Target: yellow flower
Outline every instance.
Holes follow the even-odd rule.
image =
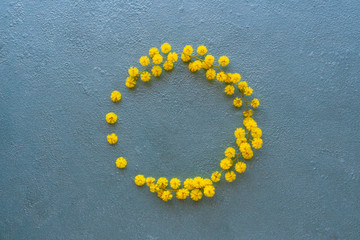
[[[251,132],[252,137],[255,138],[260,138],[262,135],[262,130],[259,128],[253,128]]]
[[[166,202],[169,200],[171,200],[173,196],[170,191],[166,190],[164,191],[163,191],[161,195],[161,199]]]
[[[205,187],[209,185],[213,185],[213,182],[209,179],[203,179],[202,184],[203,187]]]
[[[168,185],[168,180],[166,178],[162,177],[163,178],[159,178],[157,181],[157,186],[160,188],[166,188]]]
[[[163,189],[156,189],[157,195],[161,200],[162,196],[162,195],[164,191]]]
[[[186,45],[183,50],[183,53],[187,55],[191,55],[193,51],[193,49],[190,45]]]
[[[236,83],[238,83],[241,79],[241,75],[238,73],[233,73],[231,76],[231,82]]]
[[[216,172],[212,173],[211,180],[214,182],[219,182],[221,177],[221,173],[217,172],[219,171],[214,171]]]
[[[173,189],[178,189],[180,187],[181,183],[182,182],[178,179],[177,178],[173,178],[172,180],[171,178],[170,185]]]
[[[243,112],[244,117],[251,117],[253,114],[253,110],[251,109],[249,110],[247,110]]]
[[[231,182],[232,182],[236,179],[236,175],[235,172],[231,171],[227,171],[229,172],[225,173],[225,177],[226,181]]]
[[[252,146],[256,149],[260,149],[262,147],[263,141],[261,138],[254,138],[252,141]]]
[[[203,195],[201,191],[202,190],[197,189],[193,189],[195,190],[192,190],[190,195],[192,200],[197,201],[201,199]]]
[[[156,48],[151,48],[149,51],[149,56],[152,58],[155,54],[159,54],[159,50]]]
[[[225,82],[223,81],[227,80],[228,76],[225,72],[218,72],[216,77],[219,82]]]
[[[245,136],[245,130],[242,128],[237,128],[234,133],[235,137],[238,138],[244,138]]]
[[[193,186],[196,188],[201,188],[203,187],[202,182],[203,184],[203,178],[199,177],[195,177],[193,180]]]
[[[246,163],[242,162],[238,162],[237,164],[236,162],[235,169],[236,171],[240,173],[241,173],[245,172],[246,168]]]
[[[203,60],[202,64],[202,68],[206,69],[206,70],[210,68],[212,66],[210,65],[209,65],[205,62]]]
[[[251,150],[251,147],[249,143],[245,142],[241,144],[239,150],[240,148],[240,150],[242,153],[247,152]]]
[[[122,169],[126,167],[127,163],[126,159],[122,157],[118,158],[117,157],[116,164],[117,167]]]
[[[214,56],[210,55],[208,55],[206,56],[204,61],[209,65],[211,65],[209,66],[213,65],[214,60]]]
[[[237,138],[236,143],[238,145],[239,149],[242,144],[247,142],[247,139],[244,137],[240,138]]]
[[[256,124],[255,120],[250,117],[246,117],[245,119],[244,117],[243,123],[246,128],[251,131],[252,129],[257,127],[257,122]]]
[[[188,67],[190,68],[188,69],[192,72],[195,72],[201,69],[202,65],[201,61],[197,60],[198,61],[191,62]]]
[[[128,88],[132,88],[136,86],[136,79],[135,79],[131,77],[127,77],[125,84]]]
[[[171,51],[171,45],[169,43],[165,43],[161,45],[161,51],[164,53],[169,53],[167,52]]]
[[[224,90],[224,92],[228,95],[233,95],[234,93],[235,88],[231,85],[227,85]]]
[[[151,192],[155,192],[157,188],[156,184],[152,183],[151,185],[150,183],[149,189]]]
[[[257,108],[260,104],[258,99],[254,98],[251,102],[251,106],[255,108]]]
[[[155,64],[159,64],[163,61],[163,57],[159,54],[155,54],[152,59],[154,63]]]
[[[111,94],[111,99],[113,102],[117,102],[121,100],[121,93],[117,91],[113,91]]]
[[[194,179],[189,179],[189,178],[185,180],[184,183],[184,188],[189,189],[187,190],[191,190],[194,189],[193,180]]]
[[[142,56],[139,60],[140,64],[143,66],[147,66],[150,62],[149,58],[146,56]]]
[[[227,66],[229,64],[229,60],[228,57],[224,56],[221,56],[218,61],[220,66]]]
[[[167,61],[172,62],[172,63],[177,61],[178,59],[178,54],[177,54],[174,52],[170,53],[169,53],[167,57]]]
[[[155,178],[151,177],[147,177],[146,179],[146,183],[149,187],[153,185],[154,184],[155,186]]]
[[[115,113],[111,112],[107,114],[106,115],[106,120],[109,124],[113,124],[116,123],[117,119],[117,115]]]
[[[149,72],[145,71],[140,75],[141,80],[145,82],[148,82],[151,78],[151,74]]]
[[[202,45],[197,48],[197,52],[199,55],[203,55],[207,53],[207,48],[203,45]]]
[[[160,76],[162,72],[162,68],[159,66],[154,66],[151,71],[152,71],[152,73],[155,77],[159,77]]]
[[[221,168],[225,170],[226,170],[230,169],[233,163],[233,162],[230,158],[226,158],[222,160],[221,159],[220,166]]]
[[[253,90],[251,87],[246,87],[244,90],[244,94],[250,96],[252,94]]]
[[[248,151],[244,152],[242,152],[242,155],[244,159],[248,160],[252,158],[253,156],[253,152],[250,148]]]
[[[238,87],[241,92],[244,92],[245,88],[249,86],[248,85],[246,81],[243,81],[238,83]]]
[[[110,143],[108,144],[113,144],[117,143],[118,139],[118,138],[115,133],[111,133],[113,134],[107,135],[107,141]]]
[[[227,76],[228,77],[224,79],[225,83],[229,84],[232,83],[231,77],[232,79],[232,73],[228,73]]]
[[[216,75],[216,71],[214,69],[210,69],[206,71],[206,77],[207,79],[212,80],[214,79]]]
[[[145,183],[145,177],[142,175],[137,175],[134,180],[135,184],[138,186],[143,186]]]
[[[189,195],[189,190],[187,189],[179,189],[176,193],[176,197],[181,200],[182,200],[186,199]]]
[[[128,72],[131,78],[132,76],[133,78],[137,76],[139,72],[137,68],[135,67],[130,67],[128,70]]]
[[[225,151],[224,153],[225,157],[230,158],[230,159],[235,157],[235,149],[231,147],[228,147]]]
[[[163,65],[164,70],[169,71],[173,69],[173,63],[168,61],[165,61]]]
[[[183,53],[181,55],[181,60],[182,58],[183,62],[187,62],[191,60],[191,57],[190,56]]]
[[[215,187],[210,185],[208,186],[206,186],[203,191],[204,191],[204,195],[207,197],[213,197],[215,193]]]
[[[233,105],[238,108],[240,108],[242,106],[242,102],[241,98],[236,97],[233,101]]]

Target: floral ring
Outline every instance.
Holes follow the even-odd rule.
[[[234,107],[241,108],[244,102],[245,107],[243,124],[245,128],[237,128],[234,133],[239,152],[232,147],[228,147],[224,153],[224,158],[220,162],[220,170],[213,172],[209,178],[197,177],[184,179],[183,184],[179,178],[173,178],[169,181],[164,176],[157,179],[150,177],[146,177],[142,175],[137,175],[134,179],[135,184],[138,186],[148,185],[150,191],[156,193],[159,198],[166,202],[172,199],[173,195],[178,199],[183,200],[190,196],[191,199],[195,201],[201,200],[204,194],[207,198],[215,196],[215,188],[214,183],[220,182],[223,171],[227,182],[233,182],[236,178],[236,172],[242,174],[246,169],[246,164],[243,160],[250,160],[253,156],[253,149],[261,149],[263,142],[261,138],[262,134],[262,130],[258,127],[257,122],[253,119],[254,109],[260,105],[258,99],[254,98],[250,101],[245,98],[253,94],[253,90],[246,81],[241,81],[241,75],[238,73],[228,73],[222,68],[229,64],[229,59],[225,56],[221,56],[218,60],[219,65],[214,64],[214,56],[207,54],[207,48],[202,45],[197,48],[197,55],[193,54],[193,49],[190,45],[186,45],[181,53],[171,52],[171,45],[165,42],[161,47],[162,55],[156,47],[149,50],[149,56],[142,56],[139,61],[144,68],[139,72],[138,68],[132,66],[128,70],[129,75],[125,83],[128,88],[134,88],[139,79],[144,82],[148,82],[153,77],[159,77],[162,73],[162,68],[166,71],[171,71],[180,54],[183,62],[188,63],[188,67],[191,72],[196,72],[202,69],[205,70],[207,80],[214,80],[215,78],[226,85],[224,91],[228,95],[234,95],[236,88],[239,92],[239,96],[234,98],[233,103]],[[117,115],[111,112],[106,115],[106,121],[110,124],[114,124],[117,120]],[[116,166],[121,169],[126,167],[127,163],[125,158],[121,157],[116,160]],[[111,94],[111,101],[116,102],[121,101],[121,93],[114,90]],[[106,137],[110,144],[116,144],[118,139],[114,132]],[[151,72],[147,71],[151,66]]]

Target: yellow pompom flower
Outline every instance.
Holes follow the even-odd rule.
[[[253,114],[253,110],[251,109],[249,110],[247,110],[243,112],[244,117],[251,117]]]
[[[234,86],[230,85],[227,85],[224,90],[224,91],[226,94],[227,95],[233,95],[234,94],[234,90],[235,90]]]
[[[111,133],[113,134],[107,135],[107,140],[109,143],[110,144],[116,144],[118,140],[118,139],[117,135],[115,133]]]
[[[164,70],[169,71],[173,69],[173,63],[168,61],[165,61],[163,65]]]
[[[237,97],[233,100],[233,105],[238,108],[240,108],[242,105],[242,99]]]
[[[221,159],[220,166],[221,168],[225,170],[226,170],[230,169],[233,164],[233,162],[230,158],[226,158],[222,160]]]
[[[135,78],[135,76],[136,78],[139,72],[139,70],[135,67],[130,67],[128,70],[128,72],[130,76],[131,77]]]
[[[244,152],[242,152],[242,155],[244,159],[248,160],[252,158],[253,156],[253,152],[250,148],[248,151]]]
[[[181,200],[185,200],[189,195],[189,190],[187,189],[179,189],[176,193],[176,197]]]
[[[163,191],[161,195],[161,199],[166,202],[172,199],[173,196],[170,191],[166,190],[164,191]]]
[[[214,79],[216,75],[216,71],[214,69],[210,69],[206,71],[206,77],[207,79],[212,80]]]
[[[138,186],[143,186],[145,183],[145,177],[142,175],[137,175],[134,179],[135,184]]]
[[[245,172],[246,168],[246,163],[242,162],[239,162],[235,164],[235,170],[240,173],[241,173]]]
[[[188,45],[186,45],[183,50],[183,53],[187,55],[191,55],[193,51],[193,50],[192,46]]]
[[[231,82],[235,83],[235,84],[239,82],[241,79],[241,75],[238,73],[233,73],[231,76]]]
[[[202,65],[201,61],[197,60],[198,61],[191,62],[188,67],[190,68],[188,69],[192,72],[195,72],[200,70],[202,66]]]
[[[212,173],[211,180],[214,182],[219,182],[221,178],[221,173],[217,172],[219,171],[214,171],[216,172]]]
[[[151,74],[149,72],[145,71],[140,75],[141,80],[145,82],[148,82],[151,78]]]
[[[245,136],[245,130],[242,128],[237,128],[234,133],[235,137],[238,138],[244,138]]]
[[[171,51],[171,45],[169,43],[165,43],[161,45],[161,51],[164,53],[169,53],[167,52]]]
[[[183,62],[187,62],[191,60],[191,57],[190,56],[183,53],[181,54],[181,58]]]
[[[221,72],[216,74],[218,75],[216,77],[219,82],[223,82],[227,80],[228,76],[225,72]]]
[[[197,52],[199,55],[203,55],[207,53],[207,48],[203,45],[202,45],[197,48]]]
[[[224,56],[221,56],[218,61],[220,66],[227,66],[229,64],[229,60],[228,57]]]
[[[251,147],[249,143],[245,142],[241,144],[239,150],[240,148],[240,150],[242,153],[247,152],[251,150]]]
[[[227,171],[229,172],[225,173],[225,180],[229,182],[233,182],[236,178],[236,176],[235,172],[231,171]]]
[[[159,54],[155,54],[152,58],[152,59],[154,63],[154,64],[158,64],[162,63],[163,59],[163,57]]]
[[[251,102],[251,106],[255,108],[257,108],[260,104],[258,99],[254,98]]]
[[[241,92],[244,92],[245,88],[249,87],[248,86],[247,82],[243,81],[238,83],[238,87]]]
[[[202,190],[196,189],[195,189],[191,191],[190,195],[192,200],[197,201],[201,199],[203,195],[201,191]]]
[[[185,180],[184,183],[184,188],[188,189],[189,190],[195,189],[194,188],[193,181],[194,180],[189,178]]]
[[[106,121],[110,124],[115,124],[117,120],[117,115],[115,113],[111,112],[107,114],[106,115]]]
[[[212,65],[213,65],[214,60],[214,56],[211,55],[207,55],[204,60],[207,64],[211,66]]]
[[[150,184],[149,188],[150,192],[155,192],[157,188],[156,184],[152,183],[153,184]]]
[[[181,181],[179,179],[175,178],[173,178],[172,180],[171,178],[170,184],[171,188],[176,189],[178,189],[180,186],[181,185]]]
[[[262,130],[259,128],[253,128],[251,132],[252,137],[255,138],[260,138],[262,135]]]
[[[150,188],[150,186],[155,185],[155,178],[151,177],[147,177],[146,179],[146,183]]]
[[[215,187],[210,185],[209,185],[205,187],[203,191],[204,191],[204,195],[207,197],[213,197],[215,193]]]
[[[162,68],[159,66],[154,66],[151,71],[152,71],[152,73],[155,77],[159,77],[160,76],[162,72]]]
[[[262,147],[263,141],[261,138],[254,138],[252,141],[252,146],[256,149],[260,149]]]
[[[225,157],[230,158],[230,159],[235,157],[235,149],[231,147],[228,147],[225,151],[224,153]]]
[[[244,137],[240,138],[237,138],[236,143],[238,145],[239,149],[242,144],[247,142],[247,139]]]
[[[118,158],[117,157],[116,163],[115,161],[117,167],[121,169],[122,169],[126,167],[127,163],[126,159],[122,157]]]
[[[193,180],[193,186],[196,188],[201,188],[203,187],[202,182],[203,184],[203,178],[199,177],[195,177]]]
[[[244,90],[244,94],[250,96],[252,94],[253,90],[251,87],[246,87]]]
[[[167,61],[174,63],[175,62],[178,60],[178,54],[177,54],[174,52],[170,53],[169,53],[167,57]]]
[[[205,187],[209,185],[213,185],[213,182],[211,180],[207,178],[208,179],[203,179],[202,184],[203,187]]]
[[[155,54],[159,54],[159,50],[156,48],[151,48],[149,51],[149,56],[152,58]]]
[[[147,66],[150,62],[149,58],[146,56],[142,56],[139,60],[140,64],[143,66]]]
[[[163,178],[159,178],[157,181],[157,186],[160,188],[166,188],[168,185],[168,180],[166,178],[162,177]]]
[[[205,62],[203,60],[202,64],[202,68],[206,70],[210,68],[212,66],[210,65],[209,65]]]
[[[121,97],[121,93],[117,91],[114,91],[112,92],[110,97],[113,102],[117,102],[120,101],[122,96]]]
[[[243,123],[246,128],[247,129],[251,131],[253,128],[257,128],[257,124],[255,120],[254,119],[250,117],[246,117],[245,119],[244,117]]]
[[[131,77],[127,77],[125,84],[128,88],[132,88],[136,86],[136,80],[135,79]]]

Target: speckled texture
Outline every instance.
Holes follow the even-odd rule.
[[[360,239],[360,167],[359,163],[360,61],[360,1],[191,1],[77,1],[14,1],[2,0],[0,4],[0,233],[0,239],[306,239]],[[228,71],[239,71],[254,89],[254,95],[261,100],[262,105],[255,117],[264,131],[264,146],[248,164],[248,171],[233,183],[222,183],[218,185],[215,199],[205,199],[199,203],[174,201],[163,203],[145,188],[136,188],[132,179],[137,174],[185,178],[197,175],[207,176],[217,167],[225,148],[234,144],[233,130],[240,125],[241,113],[232,107],[231,98],[224,95],[221,84],[208,82],[201,73],[191,75],[180,61],[174,70],[149,84],[141,84],[133,91],[125,89],[124,82],[128,68],[152,47],[158,46],[166,40],[178,51],[186,44],[204,44],[214,56],[227,55],[231,59]],[[105,123],[105,113],[115,111],[120,119],[113,127]],[[128,159],[127,170],[117,170],[113,161],[121,155]],[[114,88],[122,92],[123,100],[117,104],[111,103],[109,95]],[[110,147],[105,136],[113,131],[119,134],[119,144]]]

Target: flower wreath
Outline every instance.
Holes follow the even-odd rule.
[[[172,199],[174,193],[178,199],[185,200],[190,194],[190,198],[195,201],[200,200],[204,195],[207,197],[213,197],[215,193],[214,183],[220,182],[223,171],[225,171],[225,181],[232,182],[237,178],[234,170],[239,173],[245,172],[246,168],[246,163],[238,159],[241,157],[245,160],[250,160],[253,156],[253,152],[252,148],[257,149],[261,148],[263,143],[261,138],[262,134],[262,130],[258,127],[256,122],[252,117],[254,113],[253,109],[259,107],[259,100],[255,98],[249,101],[245,97],[252,95],[253,89],[249,87],[246,81],[240,81],[242,76],[238,73],[227,73],[220,67],[226,67],[229,63],[229,59],[225,56],[221,56],[218,60],[219,65],[214,64],[215,57],[211,55],[204,56],[207,52],[207,48],[202,45],[197,48],[197,54],[193,56],[193,49],[190,45],[186,45],[181,53],[171,52],[171,46],[167,43],[161,44],[161,52],[168,55],[162,56],[157,48],[151,48],[149,51],[149,56],[142,56],[139,61],[144,68],[140,73],[137,67],[130,67],[128,70],[129,75],[125,83],[128,88],[134,88],[139,78],[144,82],[148,82],[151,78],[151,74],[155,77],[159,77],[162,73],[162,68],[166,71],[171,71],[180,54],[183,62],[188,63],[188,67],[191,72],[196,72],[204,68],[207,80],[213,80],[216,78],[218,81],[226,84],[224,91],[227,95],[234,95],[235,87],[239,90],[240,96],[234,98],[233,103],[234,107],[239,108],[245,103],[245,107],[243,124],[245,128],[237,128],[234,133],[239,152],[230,146],[224,151],[225,158],[220,161],[220,168],[223,170],[213,172],[210,178],[203,178],[199,176],[192,178],[187,178],[183,183],[183,187],[179,178],[173,178],[169,181],[163,177],[156,179],[152,177],[145,177],[142,175],[137,175],[134,179],[135,184],[138,186],[148,185],[150,191],[157,193],[157,196],[165,202]],[[114,124],[117,120],[117,115],[111,112],[106,115],[106,121],[110,124]],[[125,158],[121,157],[116,160],[116,166],[121,169],[126,168],[127,162]],[[121,101],[121,93],[114,90],[111,94],[111,101],[116,102]],[[114,132],[106,137],[110,144],[115,144],[118,138]],[[147,70],[152,66],[151,73]]]

